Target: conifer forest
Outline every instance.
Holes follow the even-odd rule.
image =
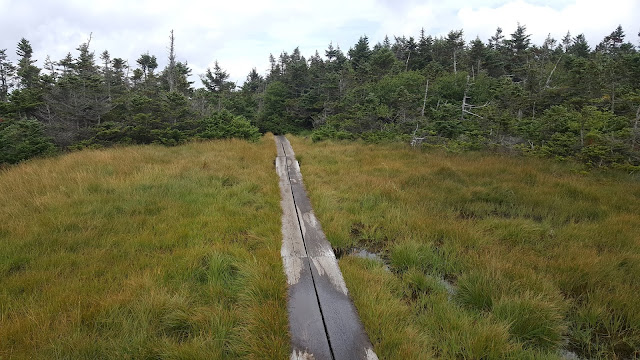
[[[346,51],[333,44],[306,57],[297,49],[268,57],[269,73],[261,74],[253,68],[242,85],[229,81],[229,75],[218,62],[203,74],[193,74],[187,59],[181,59],[176,50],[179,41],[170,33],[167,38],[167,54],[142,54],[136,59],[124,59],[91,45],[91,38],[73,49],[62,59],[35,60],[29,39],[22,39],[14,49],[0,49],[0,163],[16,163],[31,157],[72,150],[124,144],[179,144],[195,138],[208,139],[233,137],[255,139],[265,132],[309,134],[315,142],[324,139],[359,139],[366,142],[404,141],[423,146],[440,146],[455,151],[486,149],[563,159],[573,159],[590,167],[620,167],[634,172],[640,164],[640,53],[636,34],[630,36],[619,26],[591,47],[584,35],[567,33],[561,40],[549,37],[541,44],[533,44],[525,25],[519,25],[511,35],[498,28],[492,37],[466,42],[463,30],[452,30],[445,36],[430,36],[423,31],[415,36],[394,36],[374,44],[364,35]],[[158,68],[158,56],[167,56],[165,69]],[[8,59],[12,50],[19,56],[14,64]],[[201,84],[193,82],[194,75],[200,76]]]

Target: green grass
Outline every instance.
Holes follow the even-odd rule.
[[[276,149],[270,136],[258,142],[226,141],[194,143],[178,147],[143,146],[79,152],[51,159],[36,160],[0,171],[0,358],[183,359],[240,358],[286,358],[289,354],[286,307],[286,286],[279,254],[281,243],[279,193],[273,163]]]
[[[531,158],[476,153],[454,154],[433,150],[417,150],[401,144],[380,145],[334,142],[312,143],[306,139],[291,137],[291,142],[296,154],[303,159],[301,170],[315,210],[330,241],[339,253],[348,253],[349,248],[365,248],[380,253],[391,268],[387,272],[381,264],[344,255],[340,262],[348,288],[378,354],[385,359],[427,358],[504,359],[558,359],[563,348],[573,351],[583,358],[632,359],[640,356],[640,184],[638,177],[614,172],[581,173],[570,164]],[[456,288],[455,294],[449,294],[442,283],[444,278]]]

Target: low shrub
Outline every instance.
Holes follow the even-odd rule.
[[[0,164],[5,163],[14,164],[33,157],[46,155],[55,153],[56,149],[52,141],[44,134],[44,126],[39,122],[35,120],[20,120],[16,121],[0,122]]]

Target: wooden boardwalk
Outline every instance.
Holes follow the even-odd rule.
[[[288,283],[288,309],[292,348],[291,359],[346,359],[378,359],[350,298],[333,250],[326,238],[314,213],[303,185],[299,165],[289,142],[284,136],[275,136],[277,148],[276,170],[280,178],[283,240],[281,254]]]

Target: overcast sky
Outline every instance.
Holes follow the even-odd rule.
[[[385,35],[402,35],[418,37],[421,28],[433,36],[446,35],[450,30],[463,28],[467,41],[479,36],[485,43],[499,25],[509,35],[519,22],[526,25],[534,43],[540,44],[549,33],[558,40],[570,30],[572,35],[584,33],[592,47],[621,24],[630,42],[637,45],[640,28],[640,0],[424,0],[327,0],[233,1],[91,0],[0,0],[0,49],[6,49],[15,61],[15,46],[23,36],[31,42],[40,67],[48,54],[53,61],[61,60],[69,50],[75,56],[77,47],[92,35],[91,48],[98,56],[105,48],[114,57],[126,58],[133,67],[139,55],[148,51],[157,56],[160,70],[165,66],[170,29],[175,31],[177,60],[188,61],[195,75],[202,74],[216,59],[240,85],[254,66],[265,75],[270,52],[276,56],[283,51],[290,53],[297,46],[306,57],[318,50],[322,56],[329,42],[340,46],[345,52],[364,34],[369,36],[371,45],[383,40]]]

